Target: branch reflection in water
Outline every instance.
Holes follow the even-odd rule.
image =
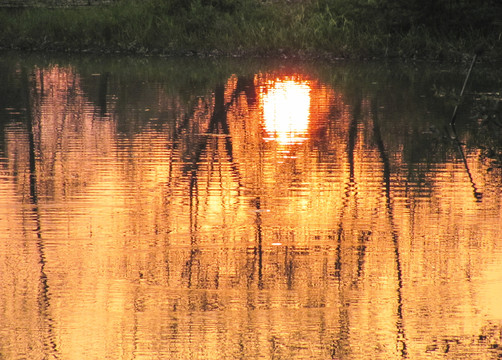
[[[438,74],[421,71],[421,77],[403,70],[394,80],[387,71],[362,65],[330,68],[327,75],[297,66],[233,71],[208,77],[219,70],[200,63],[186,71],[164,59],[152,78],[144,64],[123,65],[90,63],[0,62],[5,79],[1,86],[0,116],[3,140],[0,146],[0,270],[3,279],[0,293],[2,358],[202,358],[375,359],[402,358],[425,359],[442,355],[483,359],[501,355],[501,316],[495,300],[501,297],[502,268],[500,171],[481,161],[476,148],[463,144],[460,158],[457,140],[450,142],[427,132],[430,118],[448,112],[437,106],[437,99],[421,96],[432,82],[442,81]],[[482,201],[472,196],[473,182],[483,195]],[[458,130],[458,139],[476,135]],[[461,113],[456,124],[461,129]]]

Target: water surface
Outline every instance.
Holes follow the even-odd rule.
[[[502,355],[501,131],[499,106],[502,75],[496,66],[476,66],[461,106],[455,129],[448,125],[466,70],[466,65],[354,63],[318,64],[269,61],[191,59],[65,58],[3,54],[0,64],[0,359],[14,359],[499,359]]]

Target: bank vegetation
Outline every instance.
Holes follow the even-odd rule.
[[[458,61],[468,59],[476,50],[484,50],[484,59],[499,60],[502,54],[502,3],[496,0],[332,0],[116,0],[108,4],[96,6],[32,7],[0,8],[0,48],[9,49],[80,52],[125,53],[210,56],[214,55],[349,58],[375,58],[394,57]]]

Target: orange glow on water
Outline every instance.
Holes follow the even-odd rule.
[[[310,118],[310,97],[311,87],[307,81],[299,81],[287,79],[267,83],[260,97],[260,101],[263,113],[264,128],[266,132],[266,140],[273,140],[283,144],[293,144],[305,141],[308,137],[308,130]]]
[[[451,153],[440,153],[418,163],[405,154],[422,148],[405,141],[419,123],[408,123],[418,115],[414,106],[402,113],[403,124],[393,116],[403,98],[349,93],[358,77],[337,89],[312,77],[265,74],[232,77],[210,91],[202,87],[193,95],[172,91],[163,83],[140,83],[112,73],[106,87],[97,86],[93,79],[70,67],[53,66],[25,72],[31,118],[18,120],[0,117],[2,140],[0,150],[0,326],[2,330],[2,358],[96,358],[107,359],[143,357],[176,358],[360,358],[441,358],[487,358],[498,355],[502,341],[502,241],[501,169],[488,169],[475,151],[466,152],[466,165]],[[473,182],[484,192],[482,203],[473,196]],[[101,115],[100,91],[106,101],[107,116]],[[121,87],[139,83],[137,91],[129,94]],[[10,114],[24,114],[26,110],[9,107]],[[14,84],[4,87],[21,93],[14,76]]]

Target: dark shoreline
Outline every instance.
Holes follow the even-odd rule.
[[[81,54],[158,56],[165,57],[230,57],[273,58],[330,61],[347,60],[388,60],[465,62],[471,59],[478,47],[483,47],[484,54],[479,61],[494,62],[502,60],[502,22],[495,20],[498,13],[502,16],[502,5],[489,8],[482,14],[464,16],[472,23],[460,23],[456,20],[446,24],[422,19],[419,11],[405,24],[403,18],[406,12],[396,13],[376,7],[369,9],[356,0],[310,0],[288,3],[284,0],[262,2],[254,0],[214,0],[207,5],[208,0],[186,0],[192,7],[181,6],[182,0],[146,0],[140,3],[133,0],[122,0],[109,5],[66,8],[0,8],[0,51],[47,52]],[[224,4],[235,4],[230,8]],[[434,0],[439,4],[446,1]]]

